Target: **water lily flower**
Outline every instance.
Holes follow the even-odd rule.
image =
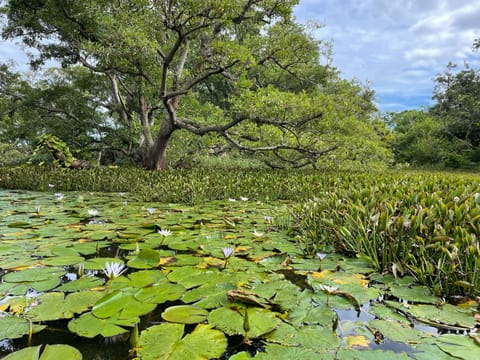
[[[272,222],[273,218],[270,216],[265,215],[264,218],[265,222],[270,223]]]
[[[62,193],[56,193],[53,195],[57,198],[54,200],[58,201],[62,201],[63,200],[65,195]]]
[[[148,208],[146,209],[149,214],[152,215],[155,213],[156,209],[154,208]]]
[[[113,279],[120,276],[126,269],[124,264],[122,264],[115,262],[106,262],[105,264],[105,268],[102,268],[102,270],[106,276],[110,279]]]
[[[226,269],[228,261],[228,260],[234,253],[235,252],[235,248],[231,247],[225,247],[222,249],[224,256],[224,264],[223,269]]]
[[[236,199],[234,198],[229,198],[229,201],[232,202],[236,202]]]
[[[38,215],[40,213],[41,207],[40,206],[36,206],[35,209],[35,211]]]
[[[172,232],[170,230],[166,229],[160,229],[162,230],[158,230],[158,233],[163,236],[165,237],[168,236],[172,235]]]
[[[458,203],[460,200],[461,199],[457,196],[455,196],[453,200],[454,200],[455,203]]]
[[[49,188],[53,188],[56,186],[53,184],[49,183],[48,186]]]
[[[256,230],[254,230],[253,235],[256,237],[261,237],[265,234],[262,232],[260,232]]]
[[[249,200],[249,198],[247,197],[240,196],[240,200],[245,202]]]
[[[329,296],[334,293],[338,290],[338,287],[330,286],[322,284],[320,284],[319,287],[319,289],[325,291],[326,293],[327,298],[326,303],[327,307],[329,304]]]
[[[327,254],[319,252],[318,253],[317,251],[316,256],[320,261],[319,269],[318,270],[319,272],[322,271],[322,263],[323,259],[327,256]]]
[[[78,266],[78,268],[77,273],[78,277],[82,277],[83,276],[85,272],[85,268],[83,263],[79,263]]]
[[[233,247],[224,247],[222,250],[225,258],[229,258],[230,257],[234,254],[235,250]]]
[[[125,195],[125,194],[126,193],[122,192],[117,193],[122,197],[126,196]]]
[[[98,215],[98,210],[92,209],[88,209],[88,214],[92,217],[94,217]]]

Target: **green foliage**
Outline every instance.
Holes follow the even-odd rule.
[[[293,212],[296,226],[302,237],[300,243],[306,254],[314,254],[329,245],[346,254],[367,256],[378,271],[390,271],[397,276],[411,274],[423,283],[428,285],[437,295],[448,296],[460,293],[472,294],[477,293],[480,286],[480,250],[477,239],[480,223],[480,196],[477,185],[478,179],[474,177],[453,177],[423,174],[414,176],[383,175],[377,174],[374,178],[369,176],[344,177],[334,189],[328,188],[314,199],[296,207]]]
[[[267,0],[240,2],[181,0],[172,5],[131,0],[113,4],[109,1],[64,3],[48,0],[33,8],[27,0],[9,0],[1,9],[8,19],[1,33],[8,38],[21,38],[25,44],[39,51],[32,65],[38,65],[49,59],[57,59],[66,69],[80,62],[94,73],[89,77],[77,70],[75,74],[65,71],[44,80],[42,89],[25,87],[33,104],[41,104],[42,116],[50,115],[53,101],[53,113],[74,120],[77,134],[69,138],[56,132],[71,148],[83,149],[76,138],[92,141],[89,148],[109,160],[130,158],[148,168],[161,169],[178,162],[194,164],[196,154],[204,155],[222,148],[221,155],[235,150],[260,160],[271,167],[319,167],[325,165],[338,168],[381,167],[390,161],[392,155],[372,122],[375,112],[373,92],[358,83],[341,79],[337,70],[320,62],[321,56],[329,60],[331,45],[315,38],[314,33],[318,26],[303,26],[295,22],[291,12],[298,0],[280,1]],[[171,163],[167,163],[167,150],[178,156]],[[76,95],[83,101],[70,101]],[[63,122],[55,122],[62,131]],[[205,139],[194,139],[205,135],[212,135]]]

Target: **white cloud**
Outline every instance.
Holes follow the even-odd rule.
[[[474,39],[480,37],[480,0],[365,0],[361,1],[349,0],[301,0],[295,11],[298,20],[314,19],[326,26],[317,34],[321,39],[333,40],[333,64],[338,67],[344,77],[357,79],[371,82],[380,100],[387,94],[398,94],[398,99],[379,104],[382,110],[389,110],[394,107],[399,108],[403,101],[404,106],[418,107],[429,105],[436,74],[443,72],[450,61],[462,64],[466,59],[473,67],[480,62],[480,53],[474,54],[471,49]]]

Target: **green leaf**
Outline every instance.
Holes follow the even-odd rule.
[[[173,284],[166,280],[158,282],[152,286],[141,289],[135,293],[134,297],[139,301],[147,303],[151,303],[158,304],[163,303],[167,301],[172,301],[177,300],[185,293],[185,289],[182,285],[178,284]]]
[[[156,306],[156,304],[142,302],[135,299],[133,293],[135,288],[129,289],[128,288],[115,291],[101,299],[93,306],[92,313],[97,317],[103,319],[116,316],[120,319],[128,319],[144,315],[152,311]]]
[[[34,321],[49,321],[61,319],[67,319],[71,318],[76,314],[84,312],[90,309],[93,304],[105,295],[101,292],[95,291],[84,291],[73,293],[64,298],[64,292],[53,292],[40,295],[38,299],[39,304],[34,307],[26,313],[28,317]]]
[[[68,323],[68,329],[72,332],[82,337],[92,338],[98,335],[105,337],[110,337],[126,333],[128,330],[118,325],[120,321],[115,317],[104,319],[100,319],[94,316],[92,313],[88,312],[73,320]],[[130,319],[130,327],[141,320],[137,318],[135,319]]]
[[[30,331],[30,323],[28,320],[18,317],[8,316],[0,317],[0,339],[14,339],[23,337],[24,335],[28,335]],[[42,325],[32,324],[32,332],[35,333],[40,331],[46,328],[46,325]]]
[[[79,350],[71,346],[58,344],[59,345],[46,345],[44,350],[39,359],[40,360],[56,360],[60,359],[77,360],[82,360],[82,355]]]
[[[248,332],[249,337],[254,338],[259,337],[274,330],[280,325],[280,321],[274,312],[262,308],[250,307],[246,308],[242,305],[235,305],[233,304],[228,307],[224,307],[213,310],[208,317],[208,322],[217,328],[223,331],[229,335],[244,335],[244,318],[246,309],[248,312],[248,320],[250,329]]]
[[[160,259],[159,253],[155,250],[146,248],[148,249],[143,249],[139,251],[138,255],[133,258],[127,262],[127,265],[132,268],[139,269],[148,269],[160,266],[159,265]]]
[[[161,315],[164,320],[175,323],[189,324],[193,324],[201,322],[205,320],[210,313],[206,310],[197,306],[183,305],[176,306],[172,306],[167,308]]]
[[[208,325],[201,324],[197,325],[193,332],[182,338],[184,331],[184,324],[163,323],[149,328],[140,334],[140,346],[137,354],[144,360],[155,360],[159,359],[180,360],[202,360],[206,359],[219,358],[224,351],[227,345],[227,340],[222,332],[213,329]]]

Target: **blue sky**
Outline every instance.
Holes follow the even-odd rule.
[[[294,10],[298,21],[305,23],[311,20],[319,23],[324,26],[315,32],[315,36],[324,41],[331,41],[333,47],[332,64],[338,68],[344,78],[359,80],[362,84],[367,84],[375,90],[380,111],[399,111],[430,106],[435,76],[445,70],[448,62],[452,61],[461,65],[466,61],[475,68],[480,68],[480,53],[472,52],[473,39],[480,37],[480,0],[300,0],[300,4]],[[17,65],[17,70],[25,70],[28,61],[24,51],[17,45],[0,40],[0,63],[13,59]]]
[[[480,68],[480,53],[472,51],[473,40],[480,37],[480,0],[301,0],[295,11],[296,19],[303,23],[312,20],[324,25],[315,34],[317,38],[333,42],[332,64],[339,69],[344,78],[357,79],[364,84],[368,83],[376,92],[379,107],[381,111],[398,111],[409,109],[427,107],[431,104],[432,92],[436,75],[445,71],[449,60],[462,66],[465,60],[476,69]]]

